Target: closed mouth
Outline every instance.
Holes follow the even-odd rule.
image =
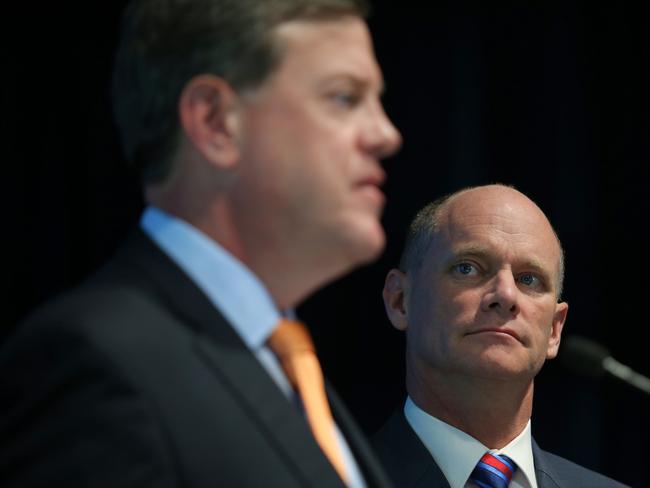
[[[518,341],[521,342],[519,337],[513,330],[504,328],[486,328],[470,332],[466,335],[472,335],[484,333],[496,333],[501,334],[508,335],[512,337]]]

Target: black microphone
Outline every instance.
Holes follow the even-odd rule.
[[[562,342],[562,348],[560,352],[560,357],[565,366],[577,373],[585,376],[598,378],[608,375],[617,379],[645,393],[650,395],[650,379],[626,366],[613,358],[608,349],[597,343],[581,336],[573,335],[565,338]]]

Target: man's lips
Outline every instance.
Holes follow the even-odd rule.
[[[376,171],[370,172],[365,176],[358,179],[356,184],[359,186],[364,186],[369,185],[377,187],[381,187],[386,179],[386,175],[384,171],[380,168]]]
[[[379,208],[383,208],[385,201],[385,196],[378,186],[371,184],[366,184],[358,186],[358,191],[362,193],[365,198],[372,203],[373,207]]]
[[[382,208],[385,202],[385,197],[380,188],[385,180],[385,173],[382,171],[366,177],[358,181],[355,186],[361,192],[372,202],[375,207]]]
[[[513,330],[509,328],[489,327],[491,328],[484,328],[469,332],[465,335],[489,334],[500,334],[507,335],[512,337],[518,341],[521,342],[519,335]]]

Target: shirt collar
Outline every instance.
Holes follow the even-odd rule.
[[[255,350],[262,346],[281,318],[280,312],[265,286],[253,272],[216,242],[188,223],[157,208],[150,206],[145,209],[140,221],[140,227],[195,283],[226,318],[249,348]]]
[[[404,409],[406,419],[429,452],[447,479],[451,488],[462,488],[479,460],[489,449],[473,437],[458,429],[428,414],[415,405],[411,398],[407,397]],[[534,466],[532,452],[532,441],[530,423],[530,419],[523,431],[505,447],[494,452],[507,455],[517,464],[519,470],[529,481],[530,486],[536,487]]]
[[[532,444],[531,423],[530,418],[525,427],[521,433],[507,445],[503,448],[495,451],[499,454],[504,454],[516,463],[518,468],[515,474],[515,478],[523,474],[531,487],[536,488],[536,480],[534,462],[532,450]]]

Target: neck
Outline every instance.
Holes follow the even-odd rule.
[[[407,371],[407,390],[414,403],[428,414],[466,433],[479,441],[490,449],[500,449],[509,443],[523,431],[532,413],[533,380],[522,383],[515,380],[487,380],[483,378],[450,378],[450,374],[424,378],[418,376],[411,371]]]
[[[238,203],[238,199],[233,197],[234,191],[202,191],[202,183],[182,184],[177,181],[146,189],[147,202],[174,216],[187,222],[216,242],[249,268],[263,282],[279,309],[295,308],[312,292],[343,273],[346,269],[341,269],[339,274],[333,273],[333,264],[324,259],[313,262],[309,262],[310,256],[288,236],[276,232],[272,222],[265,222],[257,213]]]

